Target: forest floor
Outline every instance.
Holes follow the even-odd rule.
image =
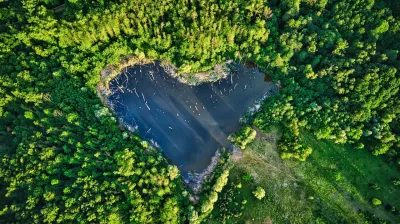
[[[309,133],[303,132],[302,137],[306,145],[312,146],[313,152],[306,162],[282,160],[279,155],[275,141],[271,136],[278,136],[279,130],[274,129],[270,134],[258,135],[257,139],[246,148],[242,155],[234,158],[235,166],[231,172],[230,180],[235,184],[242,183],[239,195],[248,201],[241,217],[231,221],[243,223],[363,223],[367,220],[371,221],[375,216],[394,223],[400,223],[400,217],[384,209],[387,203],[400,209],[400,186],[396,186],[391,182],[391,178],[400,178],[400,172],[385,161],[383,157],[375,157],[365,150],[356,150],[346,145],[337,145],[331,142],[317,139]],[[265,188],[266,196],[260,201],[253,196],[252,191],[258,186]],[[371,202],[372,197],[382,200],[382,205],[374,206]],[[371,189],[370,184],[377,184],[378,190]],[[250,182],[248,176],[252,176]]]

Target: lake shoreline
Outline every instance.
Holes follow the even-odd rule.
[[[180,72],[178,68],[171,62],[159,59],[140,58],[131,56],[123,57],[120,63],[116,65],[108,65],[101,71],[100,76],[100,80],[97,86],[98,90],[103,91],[106,95],[110,95],[109,86],[109,82],[114,79],[121,75],[124,69],[131,67],[159,62],[165,70],[171,77],[176,78],[180,82],[188,85],[195,86],[200,85],[204,83],[209,83],[218,81],[221,79],[227,78],[228,74],[232,71],[232,66],[242,64],[248,68],[254,68],[261,69],[254,62],[248,61],[244,61],[242,62],[230,59],[220,63],[215,64],[213,69],[201,72],[189,73],[184,72]],[[263,73],[264,75],[268,74]]]
[[[97,94],[102,102],[118,119],[118,124],[122,130],[127,130],[134,135],[135,128],[123,121],[123,119],[118,116],[114,108],[114,104],[110,101],[108,97],[113,94],[113,93],[109,87],[109,83],[113,80],[123,75],[127,72],[129,73],[128,69],[137,66],[159,62],[169,76],[176,79],[181,83],[192,86],[194,86],[209,82],[214,82],[222,79],[226,79],[231,72],[233,72],[232,67],[223,69],[221,65],[216,65],[217,69],[211,70],[207,72],[191,74],[191,77],[201,74],[202,78],[198,79],[195,81],[186,79],[190,76],[181,76],[177,75],[176,68],[169,63],[158,60],[129,58],[117,66],[109,66],[101,71],[101,80],[97,86]],[[213,176],[214,171],[219,160],[218,153],[220,149],[218,149],[208,165],[202,172],[194,172],[194,175],[185,178],[182,174],[181,176],[183,181],[192,191],[195,195],[199,194],[206,180]],[[149,148],[162,154],[165,160],[171,164],[171,161],[164,151],[157,146],[157,143],[146,140],[147,142],[151,143]],[[230,61],[224,64],[226,65],[239,65],[241,64]],[[206,75],[204,74],[214,74],[214,76],[210,79],[205,79]],[[249,64],[244,65],[246,68]],[[202,80],[201,83],[197,80]],[[144,137],[139,134],[139,136]],[[217,71],[217,74],[214,73]]]

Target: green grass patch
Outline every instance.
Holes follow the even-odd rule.
[[[393,223],[400,223],[400,218],[384,208],[387,203],[400,209],[400,187],[393,184],[389,179],[400,177],[400,172],[384,161],[383,157],[376,157],[364,150],[355,150],[349,146],[337,145],[328,141],[319,140],[307,132],[301,134],[304,144],[313,147],[313,152],[307,161],[303,162],[287,160],[281,160],[274,139],[276,135],[276,129],[274,134],[266,135],[262,134],[239,155],[232,156],[236,165],[231,171],[230,182],[227,187],[222,193],[216,207],[213,218],[216,222],[225,221],[229,223],[266,223],[270,222],[275,223],[379,223],[377,217]],[[252,192],[260,185],[265,191],[266,195],[262,200],[256,199]],[[383,204],[375,207],[371,202],[372,198],[379,198]],[[370,184],[375,184],[377,189],[370,188]],[[241,188],[236,187],[240,184]]]
[[[393,184],[390,179],[400,177],[400,173],[395,166],[384,161],[384,157],[376,157],[366,150],[357,150],[347,145],[338,145],[326,140],[319,140],[309,133],[305,132],[302,136],[304,143],[312,147],[315,150],[306,163],[289,162],[289,164],[297,175],[301,177],[308,187],[314,190],[316,195],[326,202],[329,206],[334,207],[350,222],[355,222],[352,210],[356,211],[361,210],[366,211],[386,220],[396,223],[400,223],[400,217],[390,213],[384,209],[384,205],[389,204],[400,209],[400,187]],[[383,205],[378,207],[373,206],[371,202],[372,198],[377,198],[381,200]],[[372,185],[376,185],[376,189],[373,189]]]

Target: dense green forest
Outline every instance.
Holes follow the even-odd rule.
[[[263,71],[281,84],[280,93],[268,99],[250,124],[266,131],[270,125],[281,125],[283,134],[279,146],[282,158],[305,160],[314,149],[303,142],[300,133],[304,129],[321,139],[327,139],[339,144],[348,143],[361,150],[367,150],[376,156],[384,154],[394,169],[399,169],[400,125],[399,73],[400,27],[400,3],[396,0],[233,0],[161,0],[104,1],[50,0],[0,0],[0,222],[5,223],[70,223],[181,223],[186,222],[197,223],[207,218],[227,181],[230,169],[229,156],[224,160],[196,205],[190,203],[187,189],[182,182],[177,168],[171,165],[145,141],[120,129],[116,119],[97,97],[96,89],[102,69],[111,64],[116,66],[124,56],[131,55],[139,58],[160,59],[176,64],[180,73],[192,73],[209,70],[216,64],[232,59],[254,63]]]

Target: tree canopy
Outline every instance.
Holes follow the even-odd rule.
[[[62,223],[67,222],[123,223],[178,223],[197,219],[197,212],[209,213],[230,172],[224,172],[205,202],[193,211],[176,167],[170,166],[160,153],[147,148],[147,144],[140,137],[124,132],[110,111],[103,106],[96,93],[96,86],[100,79],[100,71],[110,64],[118,64],[123,56],[129,55],[169,61],[178,67],[179,72],[191,73],[209,70],[215,65],[230,59],[255,62],[259,68],[281,83],[280,93],[268,99],[252,123],[265,130],[270,124],[280,123],[284,128],[283,140],[279,143],[283,158],[296,158],[304,161],[313,149],[302,146],[299,134],[300,129],[309,129],[319,138],[330,139],[338,143],[349,143],[371,150],[374,155],[395,154],[399,151],[399,90],[400,82],[399,69],[400,31],[399,6],[398,1],[350,0],[287,0],[283,1],[247,0],[224,1],[210,0],[141,0],[129,1],[23,0],[19,1],[3,0],[0,4],[0,195],[0,220],[6,222]]]

